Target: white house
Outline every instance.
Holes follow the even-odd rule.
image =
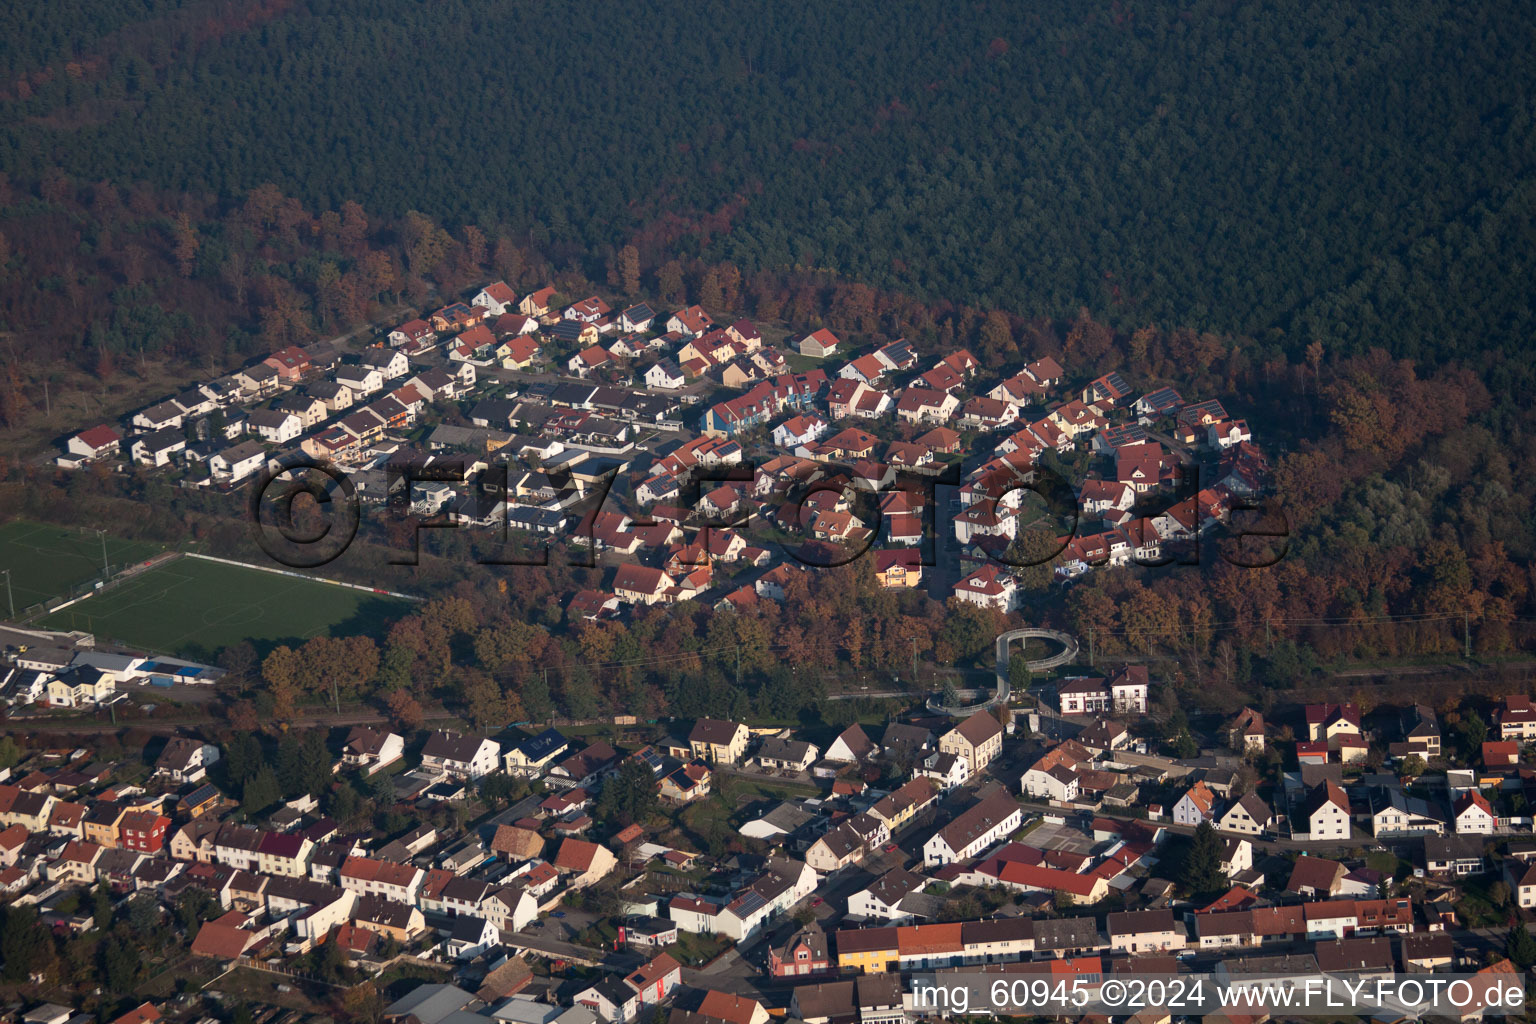
[[[924,864],[938,866],[974,857],[998,841],[1012,834],[1022,824],[1022,810],[1014,799],[999,786],[992,790],[975,805],[953,819],[926,841],[923,847]]]
[[[341,886],[362,895],[378,896],[393,902],[415,904],[426,874],[419,868],[410,864],[400,864],[358,856],[349,856],[338,872]]]
[[[1454,829],[1457,834],[1492,834],[1495,826],[1495,816],[1492,808],[1487,799],[1477,790],[1467,790],[1456,799],[1453,808]]]
[[[1063,764],[1046,765],[1043,759],[1025,772],[1021,778],[1021,791],[1032,798],[1045,800],[1055,803],[1071,803],[1078,798],[1080,782],[1077,773],[1071,768]]]
[[[848,898],[847,911],[850,916],[899,923],[910,919],[914,916],[910,911],[902,909],[901,904],[908,897],[918,894],[928,883],[927,879],[903,868],[896,868],[879,877],[867,887]]]
[[[256,441],[247,441],[213,455],[209,460],[210,473],[215,480],[223,482],[237,483],[261,471],[267,457],[267,451]]]
[[[658,362],[647,370],[644,375],[644,380],[646,387],[654,389],[675,390],[683,387],[686,382],[684,375],[674,362],[665,359]]]
[[[500,748],[498,743],[483,737],[469,736],[435,730],[422,750],[422,763],[424,767],[435,768],[454,776],[475,779],[496,772],[500,765]]]
[[[284,444],[299,437],[303,431],[303,421],[294,413],[267,409],[252,411],[248,417],[249,428],[255,431],[262,439],[274,444]]]
[[[487,285],[471,301],[471,305],[487,309],[492,317],[498,317],[510,310],[515,310],[518,305],[518,298],[506,281],[498,281]]]
[[[119,450],[122,438],[118,431],[105,424],[87,429],[70,438],[66,445],[67,452],[86,459],[97,459],[116,454]]]
[[[1179,799],[1173,809],[1173,820],[1176,825],[1197,825],[1214,817],[1216,799],[1214,794],[1206,785],[1204,781],[1196,781]]]
[[[1345,839],[1350,838],[1350,816],[1348,800],[1342,788],[1330,780],[1326,780],[1317,786],[1309,796],[1304,809],[1304,816],[1308,824],[1308,834],[1305,838],[1310,841]],[[1297,839],[1304,838],[1296,834]]]
[[[409,360],[403,351],[381,347],[368,349],[361,357],[361,366],[377,369],[385,381],[395,380],[406,375],[410,372]]]
[[[774,428],[772,434],[774,445],[780,448],[792,450],[800,445],[809,443],[826,436],[830,428],[826,421],[813,414],[804,414],[794,416]]]
[[[1219,830],[1255,836],[1263,834],[1273,823],[1274,815],[1266,803],[1254,793],[1248,793],[1240,798],[1225,810],[1216,821],[1216,826]]]
[[[161,467],[170,463],[176,453],[184,451],[186,447],[186,437],[178,430],[168,428],[143,435],[135,439],[130,448],[130,453],[133,463]]]
[[[339,367],[334,374],[334,381],[350,389],[356,397],[360,398],[374,394],[382,389],[384,379],[382,373],[375,367],[360,364]]]
[[[1018,594],[1017,579],[1010,573],[1002,571],[997,566],[987,565],[960,580],[954,585],[952,593],[956,600],[985,608],[992,608],[1006,613],[1017,607]]]
[[[352,729],[345,742],[342,753],[342,763],[347,766],[364,768],[367,774],[372,775],[403,757],[404,745],[403,737],[392,732],[381,731],[365,726],[357,726]]]

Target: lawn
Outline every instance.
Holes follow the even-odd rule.
[[[248,639],[262,653],[281,643],[294,646],[316,635],[378,635],[389,621],[400,617],[410,605],[401,599],[359,591],[323,582],[184,557],[152,570],[43,619],[41,626],[63,629],[83,629],[127,646],[198,659],[209,659],[218,649]]]
[[[0,524],[0,569],[10,569],[10,588],[18,611],[51,598],[68,594],[71,587],[93,580],[102,574],[102,537],[91,531],[21,520]],[[109,536],[105,538],[107,559],[114,572],[129,564],[147,559],[165,550],[165,546],[148,542],[124,540]],[[0,610],[9,615],[9,604],[0,604]],[[8,599],[0,594],[0,602]]]

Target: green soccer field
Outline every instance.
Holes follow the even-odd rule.
[[[102,538],[93,531],[21,520],[0,524],[0,569],[9,569],[11,591],[18,612],[53,597],[67,595],[71,587],[99,577],[102,572]],[[106,556],[114,572],[128,565],[145,560],[166,550],[165,545],[120,539],[106,536]],[[0,589],[0,614],[9,615],[10,611],[4,591]]]
[[[411,605],[400,598],[363,592],[311,579],[301,579],[262,571],[183,557],[81,601],[40,621],[45,628],[88,630],[102,640],[202,660],[210,659],[220,648],[249,639],[262,654],[278,644],[297,645],[316,635],[377,635],[388,622],[400,617]]]

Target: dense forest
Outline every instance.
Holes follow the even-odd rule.
[[[1,45],[7,70],[0,165],[17,178],[40,179],[56,167],[78,182],[142,183],[199,196],[237,197],[268,181],[311,208],[336,209],[350,199],[391,220],[418,209],[450,228],[495,229],[595,274],[605,251],[633,242],[647,261],[678,254],[755,269],[813,268],[922,297],[1063,317],[1086,305],[1121,327],[1152,323],[1240,333],[1269,330],[1357,353],[1377,345],[1396,355],[1433,359],[1464,339],[1514,352],[1529,332],[1533,241],[1532,8],[1509,0],[1470,5],[1418,0],[1388,6],[1295,0],[1210,0],[1155,4],[865,2],[646,6],[607,1],[553,6],[473,0],[216,0],[74,0],[32,7]]]

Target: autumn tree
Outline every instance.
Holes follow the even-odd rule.
[[[640,259],[638,249],[632,244],[621,248],[617,254],[619,283],[625,294],[632,297],[638,295],[640,288]]]

